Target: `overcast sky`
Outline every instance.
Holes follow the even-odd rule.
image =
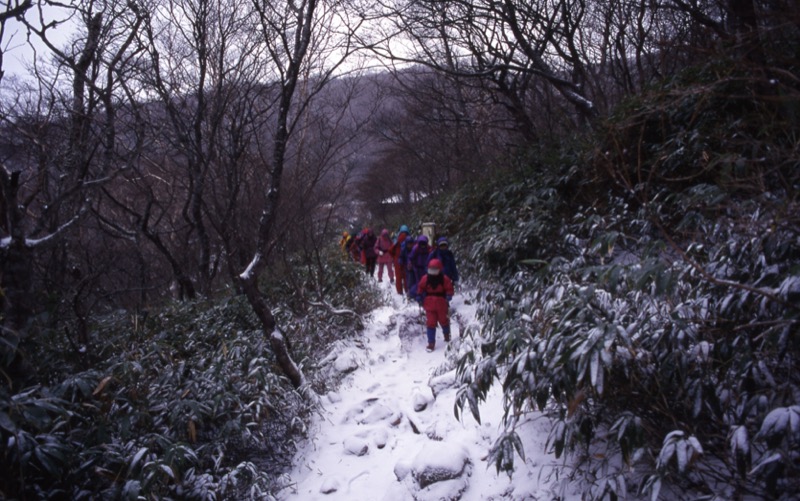
[[[34,51],[34,46],[41,57],[49,54],[42,43],[34,36],[28,42],[25,25],[15,19],[11,19],[6,22],[5,31],[1,40],[3,53],[3,70],[6,76],[25,76],[28,72],[27,67],[32,63]],[[42,18],[47,22],[57,19],[66,19],[65,9],[45,5],[40,12],[38,4],[28,10],[25,17],[28,21],[35,24],[39,24]],[[73,29],[73,25],[69,23],[63,23],[48,31],[50,39],[60,46],[67,41]]]

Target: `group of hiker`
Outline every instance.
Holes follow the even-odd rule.
[[[340,244],[343,251],[355,261],[363,264],[368,275],[374,277],[377,265],[379,282],[383,281],[385,266],[389,282],[394,283],[396,292],[420,303],[426,314],[427,351],[434,351],[437,325],[441,326],[445,342],[450,342],[449,305],[455,290],[455,285],[459,279],[455,257],[449,247],[449,243],[446,237],[440,237],[432,244],[427,235],[422,234],[417,237],[412,237],[408,227],[402,224],[394,237],[384,228],[377,237],[372,229],[366,228],[354,235],[344,231]]]

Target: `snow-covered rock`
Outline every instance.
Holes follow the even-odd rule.
[[[330,494],[336,492],[340,490],[341,486],[339,479],[335,477],[327,477],[323,482],[320,488],[320,492],[323,494]]]
[[[434,483],[413,494],[415,501],[456,501],[460,500],[462,495],[467,489],[469,485],[466,479],[461,478]]]
[[[362,418],[358,420],[358,423],[368,425],[377,423],[381,421],[386,420],[390,418],[394,415],[394,411],[388,407],[381,404],[379,404],[372,407],[366,415]]]
[[[349,348],[338,355],[334,363],[334,367],[336,371],[342,374],[346,374],[354,371],[359,367],[358,360],[358,351]]]
[[[379,428],[374,431],[372,435],[373,441],[375,445],[378,449],[383,449],[387,444],[389,439],[389,435],[388,431],[384,428]]]
[[[347,423],[356,420],[360,421],[364,415],[366,411],[378,402],[379,398],[369,398],[354,405],[348,408],[345,414],[344,418],[343,423]]]
[[[395,466],[393,471],[398,481],[401,481],[406,478],[411,471],[412,466],[410,461],[399,461]]]
[[[343,444],[346,453],[352,455],[357,456],[361,456],[366,455],[369,449],[369,444],[364,438],[352,436],[345,439]]]
[[[411,468],[413,477],[422,489],[436,483],[459,478],[463,475],[470,464],[469,454],[465,447],[459,444],[450,444],[442,442],[432,442],[425,445],[412,462]]]
[[[451,421],[446,421],[438,420],[431,423],[424,431],[425,435],[430,439],[436,441],[441,441],[445,439],[451,427]]]
[[[327,394],[327,398],[329,402],[334,404],[342,401],[342,398],[340,394],[334,391],[332,391]]]
[[[415,412],[420,412],[426,409],[430,400],[420,393],[416,392],[412,397],[413,407]]]
[[[456,384],[456,374],[455,369],[441,375],[431,378],[428,384],[432,391],[434,398],[444,391],[455,386]]]

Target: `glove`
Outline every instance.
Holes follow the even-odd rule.
[[[448,295],[447,294],[446,299],[449,303],[452,299],[452,296],[451,295]]]

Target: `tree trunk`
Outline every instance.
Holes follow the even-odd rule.
[[[288,126],[290,110],[303,63],[312,37],[312,25],[315,15],[317,0],[310,0],[297,12],[295,20],[297,24],[293,35],[294,43],[291,53],[287,54],[288,64],[281,84],[272,154],[269,182],[265,198],[265,204],[260,216],[255,255],[246,269],[239,277],[242,289],[255,313],[261,322],[265,335],[269,336],[271,345],[278,362],[284,373],[297,389],[305,384],[304,376],[290,355],[287,343],[276,327],[274,318],[258,288],[258,278],[266,268],[268,252],[279,204],[287,144],[290,135]],[[262,16],[262,22],[268,27],[272,24],[257,2],[255,6]]]
[[[13,239],[11,243],[3,252],[2,264],[3,268],[1,285],[3,293],[3,318],[5,327],[21,338],[24,337],[25,328],[31,316],[32,311],[31,302],[31,281],[32,259],[30,249],[26,248],[24,240]]]
[[[3,217],[0,225],[9,235],[7,243],[0,248],[0,300],[2,300],[2,327],[0,349],[0,362],[8,364],[7,368],[8,376],[14,384],[20,381],[25,381],[32,373],[32,368],[20,350],[19,346],[26,336],[26,328],[32,313],[31,283],[32,257],[31,249],[27,248],[21,225],[22,216],[18,202],[19,172],[9,173],[4,166],[0,166],[1,208]]]
[[[286,339],[276,328],[276,323],[269,307],[258,289],[258,282],[255,274],[240,278],[240,284],[254,312],[260,321],[265,334],[269,333],[270,345],[275,355],[279,366],[295,388],[301,388],[305,383],[305,377],[293,360],[290,354]]]
[[[2,275],[0,275],[0,285],[2,291],[3,309],[3,325],[19,336],[26,325],[32,311],[30,306],[31,274],[32,267],[30,250],[26,247],[24,234],[21,227],[22,216],[18,200],[19,180],[20,172],[9,173],[3,165],[0,169],[0,182],[2,190],[3,218],[2,227],[8,234],[8,242],[2,249]]]
[[[754,4],[752,0],[729,0],[728,5],[730,30],[738,37],[751,35],[756,30],[757,24],[757,17]]]

